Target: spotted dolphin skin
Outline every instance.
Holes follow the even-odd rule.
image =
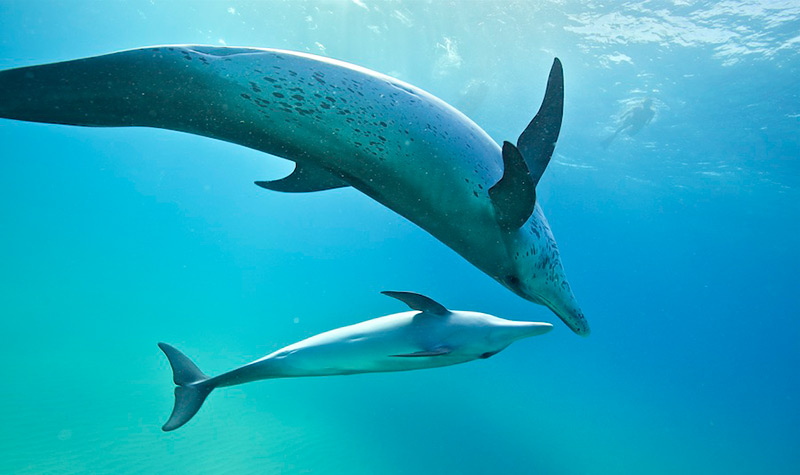
[[[393,78],[354,65],[309,54],[267,49],[200,46],[164,46],[130,50],[84,59],[0,71],[0,118],[95,127],[147,126],[181,131],[231,142],[294,161],[297,168],[284,179],[257,182],[261,187],[282,192],[308,192],[352,186],[418,225],[519,296],[550,308],[576,333],[586,335],[590,330],[566,279],[553,235],[535,196],[535,187],[550,159],[560,130],[563,107],[563,75],[560,61],[554,60],[541,108],[515,143],[504,142],[502,148],[471,120],[447,104],[420,89]]]
[[[406,303],[413,311],[394,314],[325,332],[285,347],[257,360],[226,373],[209,378],[181,352],[166,343],[158,343],[172,365],[175,387],[175,402],[172,414],[162,429],[170,432],[187,423],[197,412],[210,392],[215,388],[237,385],[259,380],[281,378],[356,374],[361,373],[407,371],[453,365],[489,357],[501,351],[517,340],[546,333],[553,327],[548,323],[510,321],[486,314],[466,311],[451,311],[427,297],[409,292],[382,292]]]

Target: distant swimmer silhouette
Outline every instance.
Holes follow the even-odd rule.
[[[624,131],[630,136],[635,136],[645,126],[651,122],[655,115],[655,111],[652,107],[653,102],[651,98],[645,98],[640,105],[629,108],[621,117],[619,126],[614,133],[602,142],[603,149],[607,149],[617,136]]]

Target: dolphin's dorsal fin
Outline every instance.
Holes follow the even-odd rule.
[[[424,350],[406,354],[390,355],[393,357],[427,357],[447,355],[453,351],[449,348],[444,347],[440,347],[433,350]]]
[[[517,146],[526,162],[535,188],[538,183],[552,156],[562,123],[564,94],[563,71],[561,63],[558,58],[555,58],[549,76],[543,101],[538,112],[517,140]]]
[[[411,292],[393,291],[383,291],[382,294],[395,298],[402,301],[412,309],[431,314],[438,315],[446,315],[450,313],[445,307],[432,299],[423,295]]]
[[[269,181],[256,181],[255,184],[264,188],[275,191],[295,193],[320,191],[350,186],[344,180],[326,169],[314,165],[297,163],[293,172],[289,175],[281,179]]]
[[[522,226],[529,218],[533,212],[535,204],[535,186],[525,161],[519,150],[512,143],[504,142],[502,151],[504,166],[503,176],[496,184],[489,189],[489,194],[495,209],[499,224],[505,228],[512,229]]]

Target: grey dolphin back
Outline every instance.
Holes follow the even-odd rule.
[[[517,146],[527,164],[534,186],[538,183],[552,156],[562,123],[564,95],[563,70],[559,59],[555,58],[549,75],[544,99],[537,113],[517,140]]]
[[[410,307],[411,309],[435,315],[446,315],[450,313],[449,310],[442,305],[430,298],[423,295],[411,292],[395,291],[382,291],[381,293],[390,297],[400,300]]]

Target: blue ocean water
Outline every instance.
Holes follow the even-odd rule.
[[[341,59],[404,79],[460,108],[497,140],[515,140],[538,108],[553,56],[564,62],[566,97],[564,122],[555,155],[537,190],[558,242],[567,273],[594,333],[578,338],[548,310],[518,298],[414,225],[351,188],[301,195],[267,192],[251,182],[280,177],[293,167],[286,161],[224,142],[156,129],[94,129],[0,120],[0,325],[3,384],[0,399],[0,473],[494,473],[547,474],[800,473],[800,315],[799,294],[800,174],[800,6],[794,1],[767,0],[599,2],[438,2],[353,0],[349,2],[29,1],[0,2],[0,69],[24,66],[158,44],[206,44],[285,48]],[[378,292],[385,289],[415,290],[454,308],[483,311],[507,318],[553,322],[553,333],[517,343],[489,360],[427,371],[268,381],[216,391],[188,426],[168,434],[159,430],[172,408],[171,372],[155,343],[166,340],[186,352],[210,375],[222,372],[318,332],[406,309]],[[602,143],[646,97],[652,99],[655,118],[634,135],[620,133],[607,148]]]

